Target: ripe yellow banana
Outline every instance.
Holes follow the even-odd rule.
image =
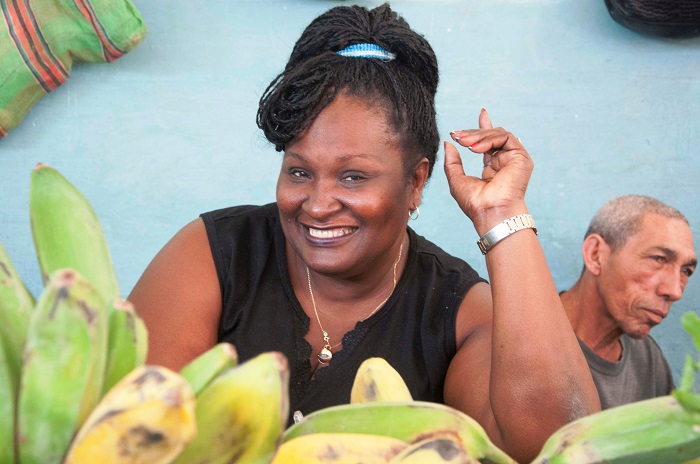
[[[92,207],[80,191],[55,169],[40,162],[32,172],[30,187],[30,210],[31,228],[39,266],[45,281],[57,269],[72,268],[84,276],[103,296],[104,301],[109,302],[120,297],[116,275],[114,270],[111,256],[103,230]]]
[[[366,359],[359,367],[355,377],[351,392],[350,403],[362,403],[376,401],[384,402],[393,401],[411,401],[412,397],[402,377],[385,359],[378,357],[375,357]]]
[[[181,369],[180,373],[190,384],[196,397],[218,376],[228,369],[236,366],[238,358],[237,352],[232,344],[225,342],[221,342],[193,360]]]
[[[161,366],[144,365],[136,368],[113,387],[96,407],[80,430],[70,448],[64,464],[160,464],[170,463],[196,434],[195,409],[195,399],[189,384],[180,375]]]
[[[389,464],[479,464],[479,461],[469,456],[467,452],[454,440],[446,438],[429,438],[411,445],[389,461]]]
[[[307,415],[299,422],[289,427],[283,435],[283,443],[299,436],[317,433],[360,433],[390,436],[408,443],[413,443],[425,438],[448,438],[454,440],[474,458],[484,462],[488,461],[494,464],[515,464],[514,460],[492,443],[479,423],[464,413],[448,406],[432,402],[411,401],[407,402],[373,402],[349,404],[325,408]]]
[[[318,433],[297,437],[281,445],[271,464],[386,464],[392,458],[408,447],[407,443],[395,438],[378,435],[343,433]]]
[[[289,409],[288,393],[289,373],[286,357],[279,352],[267,352],[259,355],[235,367],[228,369],[211,382],[197,397],[196,416],[200,428],[197,436],[187,447],[175,462],[181,464],[191,464],[206,463],[210,464],[225,463],[268,464],[273,456],[287,421]]]
[[[546,442],[533,464],[616,463],[654,464],[663,463],[667,464],[680,463],[700,456],[700,413],[684,409],[673,396],[668,395],[615,407],[582,418],[568,424],[557,430]]]
[[[73,270],[59,270],[53,274],[41,295],[32,316],[28,331],[18,397],[17,441],[20,463],[59,463],[77,429],[97,403],[100,397],[105,363],[105,347],[107,332],[106,308],[103,298],[92,286]]]
[[[103,387],[103,395],[136,367],[143,365],[146,359],[148,344],[148,333],[144,322],[135,311],[133,305],[127,300],[118,299],[113,302],[109,317],[109,330],[107,354],[107,363],[105,373],[105,379]]]

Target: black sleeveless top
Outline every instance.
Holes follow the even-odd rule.
[[[466,262],[448,254],[408,228],[410,243],[407,264],[394,292],[380,310],[344,335],[342,351],[335,352],[328,366],[318,369],[311,380],[311,346],[304,338],[309,329],[309,319],[295,296],[289,277],[285,252],[285,239],[280,224],[277,206],[273,203],[263,206],[241,206],[222,209],[202,214],[220,283],[223,305],[218,334],[219,341],[231,342],[237,348],[240,363],[266,351],[278,351],[287,356],[290,369],[290,421],[293,412],[299,410],[305,415],[318,409],[349,402],[351,389],[357,369],[364,360],[371,357],[383,357],[401,374],[415,400],[443,403],[444,381],[448,366],[456,352],[455,318],[461,301],[473,284],[484,281]]]

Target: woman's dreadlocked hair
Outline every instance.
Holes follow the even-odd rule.
[[[308,25],[295,45],[284,71],[272,81],[261,98],[256,123],[279,152],[285,150],[285,145],[310,125],[316,117],[339,93],[344,92],[384,106],[394,127],[401,136],[402,147],[408,158],[405,163],[408,172],[423,156],[429,160],[431,174],[439,144],[434,102],[438,81],[438,69],[436,55],[425,38],[412,30],[406,21],[395,13],[387,3],[371,10],[358,6],[346,6],[336,7],[317,17]],[[395,59],[387,62],[372,58],[353,58],[341,56],[335,53],[359,42],[375,44],[396,55]]]

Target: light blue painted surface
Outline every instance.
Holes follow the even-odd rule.
[[[0,142],[0,238],[33,294],[42,289],[29,229],[28,194],[31,169],[38,160],[55,166],[86,195],[95,208],[108,237],[122,290],[126,296],[152,257],[178,229],[204,211],[235,204],[272,202],[280,157],[254,126],[258,100],[267,83],[280,71],[305,24],[328,7],[349,2],[314,0],[265,1],[215,0],[196,2],[180,0],[137,1],[150,32],[140,46],[113,64],[77,64],[67,84],[40,100],[21,124]],[[670,40],[648,38],[622,28],[611,20],[602,0],[448,0],[439,1],[394,1],[391,5],[432,42],[443,72],[437,101],[441,134],[446,139],[450,130],[474,127],[480,107],[487,107],[495,124],[507,127],[521,138],[537,163],[526,197],[558,287],[563,290],[573,283],[581,270],[580,243],[590,218],[600,205],[617,194],[638,193],[654,196],[677,207],[689,217],[694,236],[700,236],[697,184],[700,173],[700,39]],[[484,261],[475,244],[477,234],[450,197],[439,165],[424,196],[420,219],[410,225],[454,255],[463,257],[485,276]],[[696,275],[666,321],[652,332],[668,356],[677,380],[691,341],[678,322],[681,313],[699,308],[700,290]],[[471,156],[464,165],[472,173],[480,172],[480,156]],[[380,1],[365,1],[357,3],[375,7]]]

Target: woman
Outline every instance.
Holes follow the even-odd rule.
[[[496,444],[520,461],[531,460],[554,429],[575,418],[600,408],[588,368],[563,310],[541,248],[526,214],[524,194],[534,164],[517,137],[500,128],[494,129],[485,110],[479,116],[479,129],[453,131],[454,142],[484,156],[482,178],[465,175],[456,146],[445,141],[445,171],[453,196],[481,236],[496,227],[483,241],[490,286],[466,262],[451,256],[407,227],[408,218],[418,216],[422,191],[431,174],[439,144],[434,103],[438,80],[437,62],[431,47],[386,5],[370,10],[360,7],[335,7],[312,21],[297,42],[284,71],[268,87],[260,102],[258,125],[283,156],[274,205],[228,208],[204,214],[183,228],[155,257],[129,297],[146,321],[150,333],[149,362],[177,369],[221,340],[235,344],[242,362],[264,351],[282,351],[291,363],[290,410],[305,413],[334,404],[347,403],[354,375],[362,360],[380,355],[401,373],[415,399],[447,403],[480,421]],[[499,239],[500,223],[512,217],[524,229]]]

